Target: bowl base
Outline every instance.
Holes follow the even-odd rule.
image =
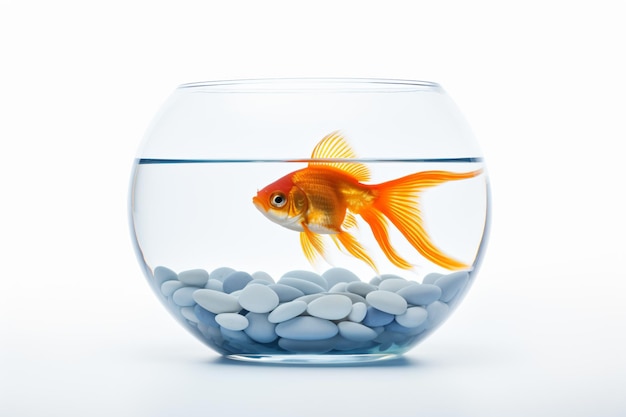
[[[225,355],[226,358],[234,360],[261,363],[299,365],[335,365],[356,364],[395,359],[401,356],[401,354],[395,353],[373,353],[371,354],[347,354],[343,355],[321,354],[288,354],[284,355],[280,354],[239,354]]]

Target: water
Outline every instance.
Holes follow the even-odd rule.
[[[350,271],[361,281],[380,285],[380,275],[416,284],[453,273],[423,258],[394,227],[390,227],[390,239],[394,248],[415,267],[411,270],[399,269],[389,262],[374,239],[368,225],[358,218],[358,229],[349,229],[380,269],[378,275],[370,266],[342,251],[327,238],[327,260],[319,259],[312,266],[303,254],[298,232],[282,227],[263,216],[251,202],[258,190],[291,172],[306,167],[306,161],[262,161],[246,160],[230,161],[137,159],[132,183],[130,218],[137,252],[153,289],[172,313],[198,338],[223,354],[261,357],[281,355],[347,352],[355,359],[361,355],[387,355],[405,351],[435,329],[458,303],[471,284],[472,270],[481,257],[488,216],[488,187],[485,173],[469,179],[452,181],[426,189],[419,195],[419,205],[426,230],[434,244],[448,255],[470,266],[468,277],[447,301],[436,300],[426,305],[408,304],[408,308],[417,307],[429,310],[429,319],[437,315],[437,320],[407,330],[394,321],[390,324],[371,327],[378,333],[376,338],[357,343],[354,339],[346,344],[341,332],[331,338],[314,341],[279,342],[283,337],[264,343],[249,337],[250,329],[236,330],[216,326],[214,319],[219,313],[206,312],[190,295],[196,287],[216,288],[217,282],[190,285],[177,279],[179,273],[191,270],[211,272],[226,267],[258,277],[259,270],[269,275],[275,283],[288,271],[310,271],[321,275],[333,268]],[[467,172],[483,168],[483,160],[474,158],[432,160],[350,161],[366,163],[371,170],[371,185],[421,171],[436,170]],[[166,279],[157,277],[158,267],[170,274]],[[185,287],[194,287],[189,291],[174,292]],[[333,319],[332,324],[337,325],[344,319]],[[242,308],[238,314],[245,315],[250,312]],[[165,291],[162,284],[170,280]]]

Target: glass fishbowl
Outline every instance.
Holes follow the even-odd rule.
[[[445,321],[471,288],[484,254],[489,222],[489,183],[481,150],[459,110],[440,85],[430,82],[380,79],[270,79],[204,82],[180,85],[170,96],[148,129],[133,165],[129,203],[130,229],[138,259],[151,289],[177,321],[203,343],[230,359],[290,363],[347,363],[396,358],[422,341]]]

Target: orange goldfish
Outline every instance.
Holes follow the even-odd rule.
[[[424,227],[417,199],[422,190],[448,181],[472,178],[480,174],[482,170],[460,173],[444,171],[424,171],[379,184],[366,184],[370,177],[369,168],[362,163],[347,161],[357,156],[339,132],[333,132],[322,139],[314,149],[307,167],[290,173],[261,189],[253,199],[253,203],[259,211],[272,221],[289,229],[300,232],[300,243],[306,257],[312,264],[318,254],[324,257],[325,251],[322,235],[329,235],[339,248],[343,247],[351,255],[365,262],[378,272],[377,267],[362,245],[346,230],[357,226],[356,215],[360,216],[369,226],[377,243],[390,262],[401,269],[412,269],[413,265],[400,256],[391,244],[388,232],[388,220],[392,223],[421,255],[438,265],[451,270],[466,269],[467,265],[443,253],[430,239]]]

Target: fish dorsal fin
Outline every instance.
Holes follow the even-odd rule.
[[[351,159],[356,158],[356,154],[339,131],[335,131],[327,135],[317,144],[312,153],[311,159]],[[308,166],[317,166],[321,165],[328,166],[338,169],[351,175],[360,182],[364,182],[370,180],[370,172],[368,167],[362,163],[338,161],[311,161]]]

